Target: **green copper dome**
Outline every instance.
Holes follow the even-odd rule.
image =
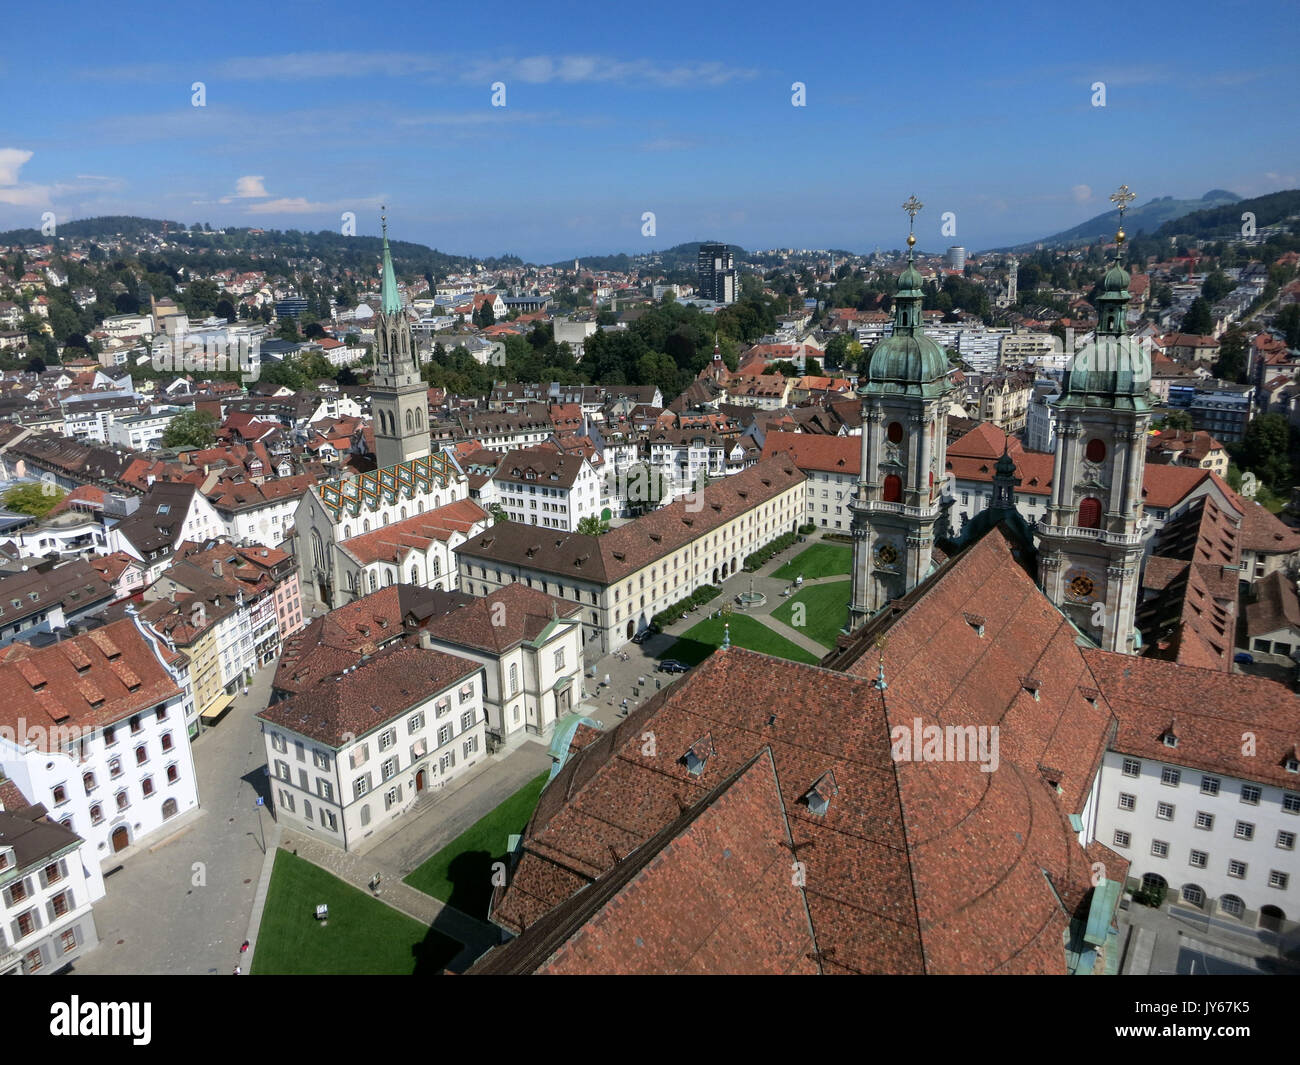
[[[907,267],[900,276],[898,280],[899,295],[913,293],[920,294],[922,287],[922,277],[910,261]]]
[[[1103,291],[1108,294],[1122,295],[1125,299],[1129,298],[1128,287],[1130,276],[1117,261],[1106,274],[1103,281]]]
[[[948,378],[950,368],[945,351],[923,332],[921,314],[922,295],[920,274],[910,261],[899,278],[899,290],[895,296],[893,335],[878,342],[873,350],[868,368],[866,392],[939,397],[952,389]]]
[[[870,384],[891,382],[906,385],[924,385],[945,379],[950,369],[945,351],[934,341],[918,330],[911,334],[899,334],[883,339],[875,345],[869,366]]]

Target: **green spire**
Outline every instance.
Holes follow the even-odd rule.
[[[382,289],[382,310],[384,314],[389,315],[400,314],[402,310],[402,302],[398,290],[387,236],[386,215],[381,215],[381,221],[383,232]]]

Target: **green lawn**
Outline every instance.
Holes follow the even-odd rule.
[[[850,546],[825,543],[818,543],[808,548],[795,557],[791,561],[774,572],[771,576],[781,579],[792,580],[801,574],[806,580],[835,575],[849,575],[852,571],[852,550]]]
[[[492,863],[506,860],[508,837],[523,831],[532,815],[549,774],[542,773],[403,878],[407,884],[473,917],[486,920],[492,893]]]
[[[847,619],[852,586],[851,579],[805,588],[775,609],[772,614],[778,620],[796,629],[829,649],[835,648],[836,639]],[[796,604],[803,604],[803,626],[793,624]]]
[[[724,622],[730,621],[730,638],[733,645],[798,662],[817,664],[818,658],[776,633],[759,621],[746,615],[734,613],[728,617],[710,618],[693,626],[660,655],[660,659],[675,659],[692,666],[699,663],[722,644]]]
[[[258,975],[391,975],[436,974],[461,950],[461,944],[406,916],[288,851],[278,850],[259,932],[252,973]],[[328,920],[323,924],[315,918],[315,907],[322,902],[329,907]]]

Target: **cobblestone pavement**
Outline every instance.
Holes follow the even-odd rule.
[[[230,973],[238,962],[263,861],[262,835],[275,827],[264,809],[259,816],[254,798],[266,795],[264,747],[254,714],[266,705],[274,671],[269,665],[256,675],[246,696],[240,694],[223,720],[200,735],[193,743],[200,806],[186,824],[177,823],[177,831],[161,832],[134,848],[105,880],[106,896],[93,907],[100,945],[75,964],[76,973],[113,975],[142,974],[154,975]]]

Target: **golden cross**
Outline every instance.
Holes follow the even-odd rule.
[[[913,195],[901,206],[909,215],[909,229],[914,221],[915,215],[925,206]]]
[[[1136,195],[1130,191],[1128,185],[1124,184],[1108,198],[1117,205],[1121,218],[1131,202],[1136,199]]]

